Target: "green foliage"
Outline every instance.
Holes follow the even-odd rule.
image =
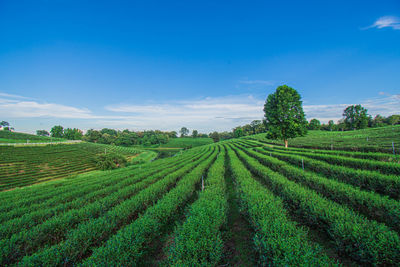
[[[35,143],[48,142],[54,141],[55,142],[60,142],[65,141],[65,139],[57,138],[52,138],[45,136],[32,135],[30,134],[16,132],[6,131],[0,131],[0,143],[26,143],[28,139],[30,144],[31,143]]]
[[[235,139],[236,138],[238,138],[244,136],[244,133],[242,127],[236,127],[233,131]]]
[[[128,156],[136,155],[140,152],[136,149],[89,143],[78,143],[76,144],[62,144],[38,146],[10,146],[0,147],[0,190],[13,188],[65,177],[95,170],[96,164],[93,159],[100,153],[104,153],[105,149],[109,152],[114,152]]]
[[[50,132],[52,137],[61,138],[63,138],[63,127],[59,125],[60,126],[54,126],[51,130]]]
[[[393,115],[389,116],[387,119],[386,117],[386,121],[389,125],[393,125],[400,124],[400,115]]]
[[[265,144],[274,141],[265,139],[265,133],[193,148],[170,157],[108,171],[97,171],[8,191],[0,192],[0,266],[131,266],[169,265],[178,266],[216,266],[231,262],[231,254],[225,254],[230,237],[226,235],[226,217],[233,204],[227,201],[225,179],[232,180],[232,192],[236,193],[241,210],[252,229],[254,245],[248,247],[249,253],[256,254],[259,266],[334,266],[338,263],[359,266],[393,266],[400,262],[400,183],[397,165],[400,158],[389,154],[298,148],[286,148]],[[19,176],[22,185],[46,179],[42,171],[46,168],[22,167],[24,162],[49,163],[59,156],[59,165],[48,164],[52,172],[68,175],[75,170],[87,171],[88,166],[81,168],[81,164],[107,149],[105,154],[120,153],[128,158],[139,152],[131,148],[87,143],[65,145],[17,148],[0,147],[0,170],[8,173],[0,179],[0,186],[8,183],[7,179],[13,175],[7,170],[15,167],[14,182]],[[374,133],[377,140],[389,140],[388,128],[396,136],[398,126],[368,129],[368,134]],[[303,144],[325,146],[323,140],[330,137],[333,132],[311,131],[312,140]],[[355,144],[358,137],[365,139],[364,130],[344,132],[340,140]],[[133,159],[145,158],[152,159],[156,154],[151,150],[163,148],[150,148]],[[184,142],[198,142],[202,139],[210,143],[213,139],[188,137],[172,139]],[[307,233],[308,229],[324,235],[324,244],[312,234]],[[113,138],[115,133],[105,129],[100,137]],[[232,232],[244,226],[238,219]],[[204,177],[205,187],[201,190],[201,177]],[[126,130],[116,134],[132,134]],[[292,143],[301,145],[295,138]],[[161,247],[165,253],[158,253]]]
[[[197,130],[193,130],[192,132],[192,136],[193,138],[197,138],[198,136],[198,131]]]
[[[240,161],[233,150],[228,149],[230,164],[230,168],[235,179],[238,184],[240,194],[245,209],[248,213],[251,221],[257,231],[254,240],[256,248],[260,256],[260,265],[265,266],[269,265],[278,266],[330,266],[334,265],[333,261],[321,252],[321,248],[317,245],[307,240],[307,234],[303,229],[296,227],[296,223],[291,221],[284,208],[282,201],[265,188],[253,178],[251,174]]]
[[[185,223],[177,228],[174,234],[174,241],[169,250],[169,262],[171,266],[216,266],[223,256],[224,249],[224,245],[220,231],[222,226],[226,223],[227,201],[225,196],[224,167],[225,153],[223,150],[218,156],[215,162],[208,172],[205,184],[205,190],[199,195],[199,199],[192,205],[187,217]]]
[[[95,157],[96,167],[101,170],[110,170],[125,166],[127,162],[127,160],[123,155],[116,153],[107,153],[105,154],[101,154]]]
[[[63,132],[63,137],[69,140],[81,140],[83,135],[82,131],[76,128],[65,128]]]
[[[295,147],[341,150],[345,150],[369,152],[378,152],[393,153],[392,142],[394,142],[396,155],[400,153],[400,125],[396,125],[394,126],[390,126],[374,128],[369,128],[361,130],[351,131],[309,131],[307,135],[308,136],[291,139],[291,145]],[[281,144],[280,140],[266,139],[265,134],[260,134],[245,138],[257,139],[272,144]]]
[[[188,135],[189,133],[189,129],[185,127],[182,127],[180,131],[179,131],[181,135],[181,137],[184,137]]]
[[[194,138],[187,137],[183,138],[178,138],[170,139],[167,144],[163,144],[159,147],[161,148],[190,148],[205,145],[210,144],[214,141],[210,138]]]
[[[44,130],[37,130],[36,133],[37,136],[49,136],[50,134],[48,131]]]
[[[5,121],[1,121],[0,124],[0,126],[7,127],[10,125],[9,122]]]
[[[284,85],[278,87],[275,93],[269,95],[264,106],[265,118],[265,123],[267,130],[267,138],[284,140],[286,147],[287,145],[287,139],[299,136],[304,136],[307,132],[306,126],[308,125],[303,111],[301,98],[297,91],[290,87]]]
[[[312,121],[311,119],[308,125],[308,129],[311,130],[320,130],[321,126],[321,125],[320,121],[316,119],[312,119]]]
[[[220,140],[219,133],[215,131],[216,132],[214,132],[210,134],[210,138],[212,138],[214,142],[218,142]]]
[[[363,129],[367,128],[368,124],[369,118],[368,119],[367,109],[366,109],[360,105],[351,105],[353,106],[349,106],[344,110],[343,114],[344,118],[344,122],[347,128],[352,130],[359,129]]]
[[[56,239],[60,240],[68,236],[68,241],[51,246],[29,257],[23,259],[24,265],[64,265],[71,261],[76,262],[80,261],[83,255],[91,251],[91,246],[104,239],[108,238],[113,234],[113,230],[119,225],[128,223],[134,215],[153,203],[159,198],[183,175],[199,163],[198,161],[209,155],[196,151],[197,155],[193,159],[193,153],[172,162],[164,161],[156,162],[150,166],[143,165],[143,169],[133,169],[136,174],[133,178],[130,171],[126,172],[125,169],[115,170],[106,174],[117,174],[117,180],[114,176],[110,177],[112,184],[119,181],[118,188],[111,187],[105,197],[97,197],[94,202],[89,204],[84,202],[81,207],[52,218],[32,229],[24,230],[13,236],[10,247],[8,242],[0,242],[0,264],[12,263],[22,258],[24,254],[20,251],[32,253],[44,246],[52,244],[52,240]],[[106,175],[98,178],[99,183],[109,180]],[[87,177],[83,177],[79,182],[86,181]],[[61,189],[56,188],[59,192]]]
[[[314,191],[302,186],[275,172],[263,165],[257,160],[247,156],[243,151],[240,157],[251,171],[261,178],[272,191],[286,202],[288,207],[293,210],[311,225],[321,225],[322,229],[327,233],[334,242],[336,249],[341,252],[347,254],[355,260],[365,264],[380,265],[391,265],[400,261],[400,239],[398,234],[385,225],[359,215],[347,207],[326,199],[322,197]]]

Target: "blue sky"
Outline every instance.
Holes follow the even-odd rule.
[[[238,125],[262,118],[262,108],[267,95],[271,93],[281,84],[292,86],[301,94],[308,119],[317,118],[323,121],[340,119],[342,111],[347,105],[360,103],[367,107],[371,115],[400,113],[400,1],[118,1],[0,1],[0,120],[9,121],[18,131],[33,132],[38,129],[49,129],[56,124],[84,129],[106,127],[137,130],[148,129],[177,130],[183,126],[203,132],[229,130]]]

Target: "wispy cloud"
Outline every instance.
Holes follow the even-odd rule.
[[[368,114],[372,115],[373,117],[378,114],[385,116],[389,116],[395,114],[400,114],[400,94],[393,95],[383,92],[379,92],[379,97],[372,98],[364,100],[358,103],[338,104],[314,105],[304,105],[304,110],[307,115],[308,119],[316,118],[325,123],[331,120],[337,121],[342,118],[343,111],[346,107],[351,105],[360,104],[368,110]]]
[[[138,128],[178,129],[183,126],[207,132],[215,130],[221,131],[225,130],[229,130],[238,125],[248,123],[252,120],[257,119],[262,119],[262,108],[264,101],[257,99],[250,95],[240,95],[238,96],[229,96],[218,98],[212,98],[208,97],[203,99],[182,101],[165,104],[131,105],[122,104],[112,105],[105,107],[107,111],[128,113],[133,114],[121,120],[103,120],[103,123],[111,125],[123,124]]]
[[[400,18],[399,18],[395,16],[383,16],[378,19],[371,25],[363,29],[376,28],[380,29],[385,28],[391,28],[396,30],[400,30]]]
[[[202,132],[219,131],[228,131],[237,126],[246,124],[254,120],[263,118],[263,107],[265,99],[261,99],[248,95],[237,95],[221,97],[210,97],[181,101],[172,101],[161,103],[137,104],[114,104],[105,107],[102,115],[94,113],[88,109],[54,103],[45,103],[38,101],[28,101],[22,97],[18,99],[3,93],[0,97],[0,114],[6,119],[29,120],[34,117],[37,123],[47,122],[49,118],[62,125],[67,120],[72,127],[78,127],[82,129],[110,127],[110,128],[140,130],[148,129],[177,130],[184,126],[192,130],[196,129]],[[354,104],[360,104],[368,109],[368,113],[374,116],[378,114],[385,116],[396,114],[400,114],[400,94],[393,95],[380,91],[375,98],[366,99],[357,103],[329,104],[322,104],[314,105],[306,103],[303,107],[308,119],[316,118],[325,123],[331,120],[338,121],[342,116],[343,110],[348,106]],[[13,125],[16,129],[25,127],[25,124]]]

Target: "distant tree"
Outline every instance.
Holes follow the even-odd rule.
[[[171,138],[177,138],[177,132],[175,131],[170,131],[172,132],[168,132],[168,136]]]
[[[239,126],[233,129],[233,134],[234,138],[238,138],[244,136],[244,132],[242,128],[242,127]]]
[[[125,166],[127,162],[127,160],[122,154],[110,152],[111,153],[101,154],[97,156],[96,156],[94,160],[95,160],[97,168],[101,169],[102,170],[109,170],[114,169]]]
[[[371,127],[382,127],[387,125],[386,122],[385,118],[382,116],[378,114],[377,114],[371,122]]]
[[[337,121],[336,128],[338,131],[344,131],[346,127],[346,125],[344,121],[344,119],[341,119]]]
[[[41,136],[49,136],[50,134],[48,131],[44,130],[37,130],[36,133],[36,135]]]
[[[182,127],[180,131],[181,137],[184,137],[188,135],[189,133],[189,129],[185,127]]]
[[[118,132],[116,130],[107,128],[103,128],[100,132],[102,133],[100,134],[106,134],[106,133],[112,136],[117,136],[118,134]]]
[[[192,136],[193,138],[197,138],[198,136],[198,131],[197,130],[193,130],[192,132]]]
[[[61,138],[63,137],[63,127],[59,125],[58,126],[54,126],[51,130],[50,132],[52,137]]]
[[[203,138],[208,138],[209,136],[207,134],[201,133],[198,135],[198,137]]]
[[[328,128],[330,131],[334,130],[335,124],[333,120],[329,120],[328,124]]]
[[[343,114],[344,118],[344,122],[346,126],[346,128],[352,130],[359,129],[363,129],[367,127],[368,125],[368,118],[367,109],[366,109],[360,105],[351,105],[353,106],[349,106],[344,110]]]
[[[392,125],[400,124],[400,115],[392,115],[386,118],[386,120],[387,124]]]
[[[1,121],[0,124],[0,125],[4,127],[8,127],[10,125],[9,122],[5,121]]]
[[[90,142],[92,142],[97,143],[101,137],[102,136],[100,132],[100,131],[95,130],[93,129],[89,129],[85,134],[83,138],[83,140]]]
[[[210,138],[212,138],[214,142],[218,142],[220,140],[219,133],[215,131],[216,132],[214,132],[210,134]]]
[[[321,126],[321,125],[320,121],[316,119],[312,119],[308,125],[308,129],[311,130],[320,130]]]
[[[301,97],[297,91],[289,86],[284,85],[278,87],[275,93],[269,95],[264,106],[265,117],[267,132],[267,137],[273,139],[280,139],[284,141],[285,147],[288,147],[288,139],[300,136],[304,136],[307,132],[307,122],[303,111]]]
[[[233,138],[233,134],[234,133],[225,131],[220,133],[219,134],[219,140],[227,140]]]
[[[63,137],[69,140],[81,140],[83,135],[82,131],[76,128],[65,128],[63,132]]]

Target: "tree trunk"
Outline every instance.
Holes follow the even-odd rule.
[[[285,148],[288,148],[288,140],[284,140]]]

